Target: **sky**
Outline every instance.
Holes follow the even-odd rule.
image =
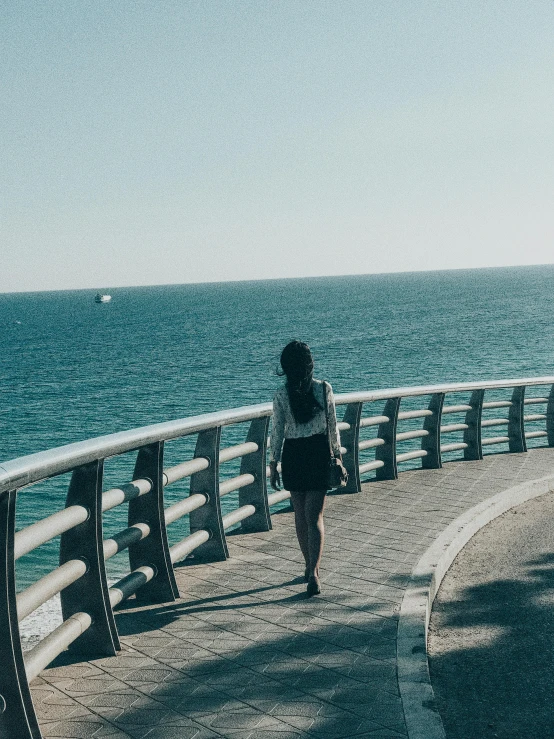
[[[554,4],[553,0],[155,0],[12,0],[0,9],[0,96],[4,107],[0,123],[0,292],[124,286],[554,263]]]

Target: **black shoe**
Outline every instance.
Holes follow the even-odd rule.
[[[319,578],[315,576],[311,576],[308,581],[307,589],[307,593],[309,597],[320,594],[321,592]]]

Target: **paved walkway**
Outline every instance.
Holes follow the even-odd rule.
[[[413,567],[436,536],[453,520],[471,506],[515,484],[551,473],[554,468],[554,448],[517,455],[491,456],[480,462],[449,463],[441,470],[405,472],[397,481],[364,484],[362,494],[329,496],[326,517],[327,540],[322,573],[322,594],[308,600],[301,577],[303,569],[289,512],[274,515],[271,533],[229,536],[231,558],[224,563],[182,566],[176,570],[182,599],[176,603],[139,610],[128,606],[116,616],[124,648],[118,657],[49,668],[33,684],[33,693],[45,737],[128,737],[156,739],[206,739],[210,737],[233,737],[237,739],[288,739],[292,737],[369,737],[379,739],[407,736],[396,676],[396,632],[400,604]]]

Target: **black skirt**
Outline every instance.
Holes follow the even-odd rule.
[[[323,491],[328,489],[328,472],[330,455],[327,434],[317,434],[308,437],[285,439],[282,454],[281,467],[283,487],[287,490],[294,492]]]

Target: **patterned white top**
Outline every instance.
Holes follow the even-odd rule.
[[[314,417],[304,424],[296,422],[291,409],[286,385],[281,386],[276,392],[273,399],[272,429],[270,443],[270,461],[280,461],[283,443],[285,438],[303,438],[318,434],[326,434],[327,430],[323,383],[319,380],[313,380],[313,386],[314,396],[322,408],[316,410]],[[337,426],[334,396],[330,384],[326,382],[330,433],[334,455],[340,457],[340,436]]]

